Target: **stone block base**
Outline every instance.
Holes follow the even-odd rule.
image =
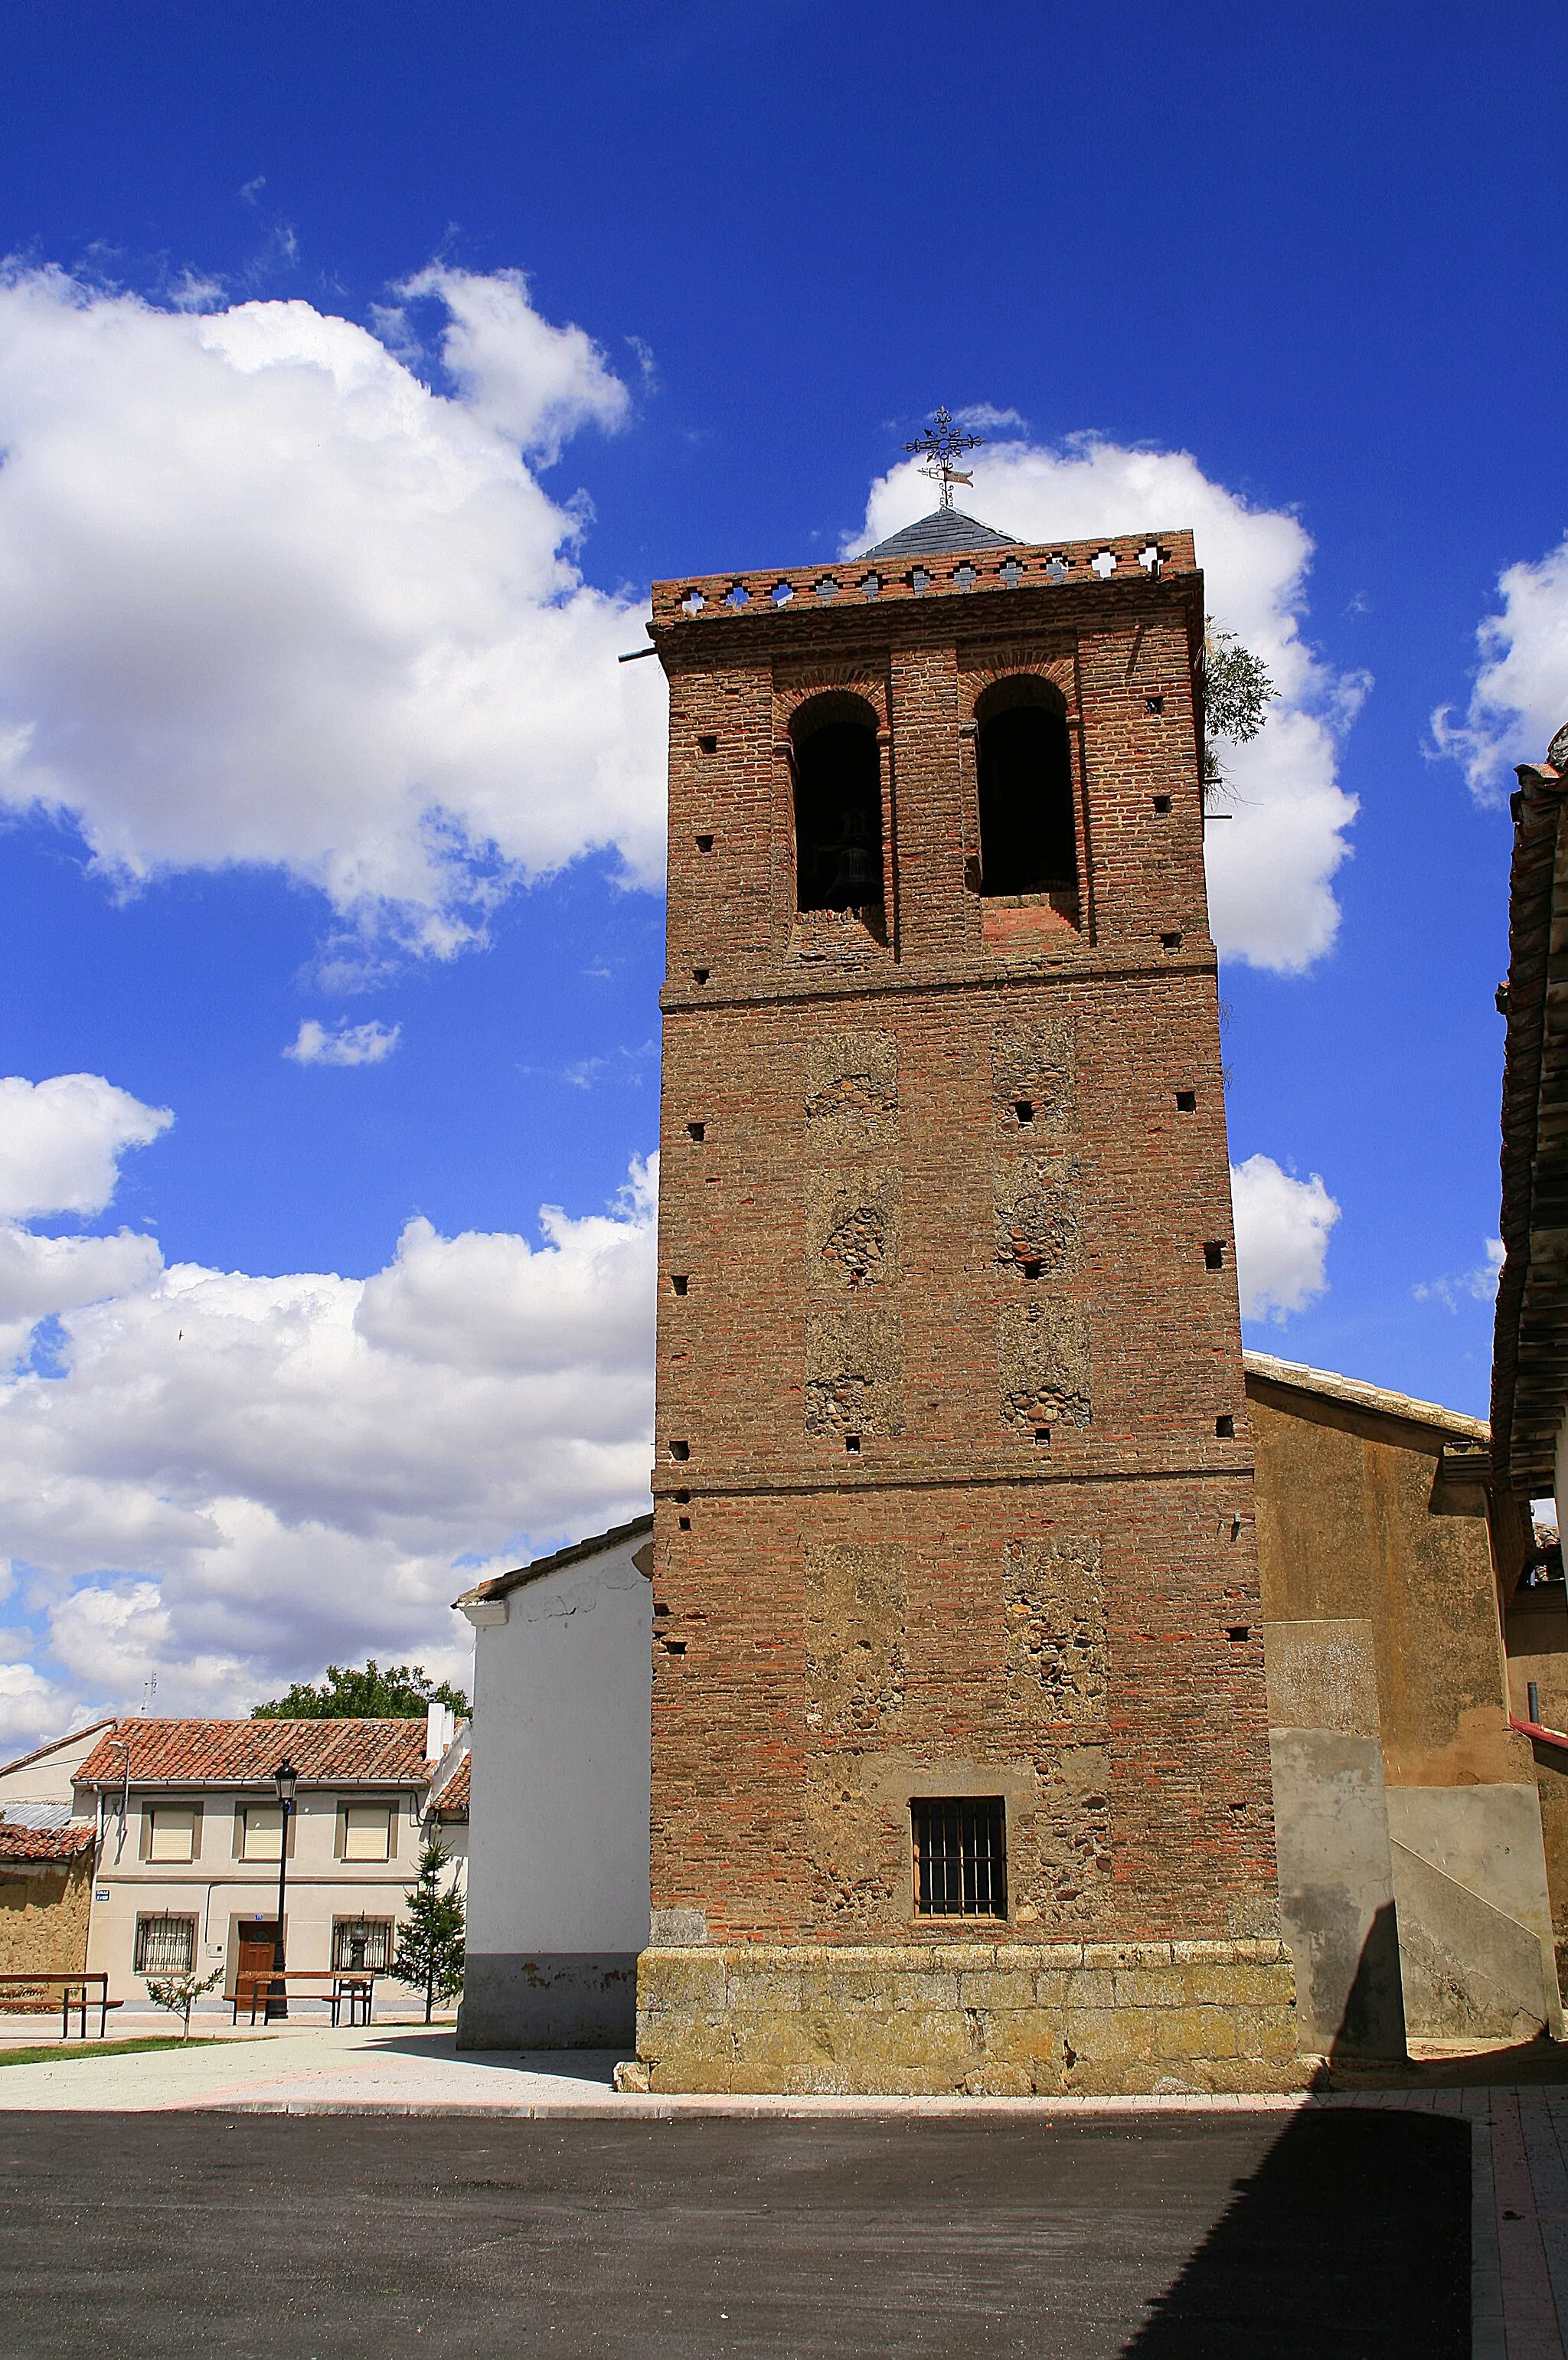
[[[1289,1954],[1276,1939],[1163,1942],[659,1948],[642,1952],[637,1970],[637,2054],[651,2091],[848,2094],[1029,2095],[1281,2091],[1304,2087],[1312,2068],[1296,2055],[1294,1980]]]

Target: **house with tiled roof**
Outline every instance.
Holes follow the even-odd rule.
[[[298,1775],[293,1808],[288,1815],[283,1941],[289,1969],[390,1968],[426,1822],[432,1819],[454,1775],[466,1765],[467,1729],[438,1704],[423,1718],[299,1721],[127,1718],[104,1726],[74,1775],[75,1812],[92,1822],[97,1852],[87,1965],[108,1972],[111,1991],[136,2005],[150,1975],[223,1970],[223,1992],[233,1994],[236,1977],[273,1964],[285,1820],[273,1774],[285,1760]],[[455,1817],[441,1831],[461,1871],[466,1824]],[[407,1995],[388,1983],[390,2003]]]
[[[0,1818],[16,1824],[24,1814],[38,1809],[62,1811],[68,1819],[73,1808],[73,1782],[80,1768],[104,1732],[114,1726],[114,1716],[102,1716],[64,1735],[51,1740],[0,1765]]]

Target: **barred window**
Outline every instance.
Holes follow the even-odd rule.
[[[917,1914],[1007,1917],[1005,1804],[1001,1797],[916,1799],[911,1804]]]
[[[192,1971],[195,1950],[196,1923],[194,1917],[161,1915],[137,1917],[133,1967],[136,1973],[158,1976],[187,1973]]]
[[[387,1919],[368,1919],[360,1917],[333,1919],[332,1963],[334,1971],[388,1971],[392,1963],[393,1921]]]

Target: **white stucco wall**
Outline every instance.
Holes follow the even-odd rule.
[[[38,1759],[0,1770],[0,1815],[7,1804],[39,1803],[71,1806],[75,1775],[102,1739],[110,1723],[99,1722],[58,1742]]]
[[[631,1562],[637,1541],[628,1541],[515,1590],[506,1600],[507,1620],[477,1632],[468,1869],[468,1944],[471,1952],[635,1953],[645,1948],[648,1932],[652,1586]]]

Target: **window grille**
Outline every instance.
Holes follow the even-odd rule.
[[[911,1805],[917,1913],[922,1915],[1007,1917],[1005,1808],[1003,1798],[915,1799]]]
[[[389,1919],[334,1918],[332,1931],[332,1966],[335,1971],[389,1971],[392,1961],[393,1923]]]
[[[133,1967],[136,1973],[158,1976],[188,1973],[193,1969],[196,1921],[192,1917],[161,1915],[137,1918]]]

